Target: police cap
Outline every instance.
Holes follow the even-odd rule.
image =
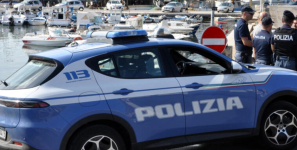
[[[287,10],[286,9],[283,13],[283,15],[291,19],[295,19],[294,15],[291,11]]]
[[[264,17],[262,20],[262,25],[267,26],[265,25],[269,25],[273,23],[274,23],[270,17]]]
[[[255,9],[254,11],[250,6],[246,6],[242,8],[241,11],[242,12],[255,13]]]

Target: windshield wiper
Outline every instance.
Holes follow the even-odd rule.
[[[1,80],[1,81],[7,88],[8,85],[5,81]]]

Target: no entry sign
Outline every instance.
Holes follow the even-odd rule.
[[[210,26],[212,27],[208,27],[203,33],[201,39],[201,44],[213,49],[221,53],[224,51],[226,44],[226,36],[224,32],[220,28],[215,26]]]

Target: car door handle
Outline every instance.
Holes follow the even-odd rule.
[[[198,88],[199,88],[205,85],[201,84],[194,82],[194,83],[186,85],[184,86],[187,88],[195,88],[193,89]]]
[[[125,89],[127,88],[123,88],[120,90],[114,91],[111,93],[116,94],[126,95],[135,91],[127,89]]]

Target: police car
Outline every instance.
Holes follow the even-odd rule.
[[[262,65],[242,65],[223,55],[211,49],[196,43],[171,39],[148,39],[145,30],[132,30],[128,31],[109,31],[106,36],[113,42],[107,43],[96,42],[58,49],[30,55],[28,63],[0,84],[0,149],[85,150],[97,149],[104,150],[128,150],[161,149],[197,143],[222,138],[253,136],[259,136],[261,143],[269,149],[287,150],[296,146],[297,140],[297,106],[297,75],[295,71]]]

